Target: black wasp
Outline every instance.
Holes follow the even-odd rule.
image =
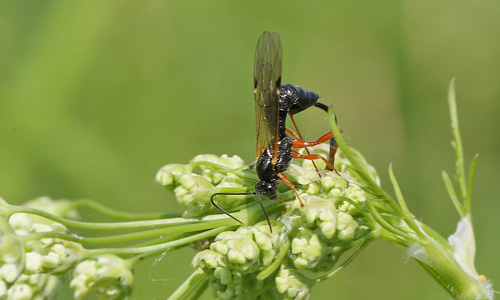
[[[296,133],[286,127],[287,114],[291,116],[313,106],[328,112],[328,106],[318,102],[319,96],[315,93],[290,84],[281,84],[282,62],[282,48],[280,36],[276,31],[272,33],[265,31],[258,40],[255,54],[254,69],[254,90],[256,114],[257,138],[256,160],[255,168],[260,181],[256,183],[254,192],[232,193],[214,193],[210,199],[213,205],[236,221],[241,222],[223,209],[214,202],[214,197],[218,195],[256,195],[263,210],[270,227],[271,227],[267,214],[262,204],[261,195],[271,199],[277,199],[277,184],[282,181],[294,191],[302,206],[303,204],[294,186],[283,172],[288,168],[293,158],[299,158],[312,160],[319,159],[324,160],[329,169],[334,169],[333,165],[336,148],[335,138],[331,132],[324,135],[315,142],[306,142]],[[318,154],[312,154],[302,155],[291,148],[304,148],[317,145],[330,140],[331,151],[329,160]]]

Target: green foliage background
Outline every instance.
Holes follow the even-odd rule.
[[[155,172],[166,163],[184,163],[199,153],[236,154],[250,162],[254,159],[255,143],[254,109],[252,87],[253,55],[258,36],[265,30],[281,32],[284,49],[283,80],[319,92],[323,103],[333,103],[348,142],[360,150],[380,172],[386,188],[390,189],[386,169],[391,161],[409,205],[415,215],[445,235],[451,234],[458,218],[441,182],[441,169],[453,172],[454,164],[446,96],[449,80],[456,76],[458,105],[466,157],[481,153],[472,201],[478,244],[477,269],[496,283],[500,282],[498,196],[500,133],[500,2],[493,0],[471,1],[371,1],[155,1],[0,1],[0,195],[9,202],[18,203],[43,195],[59,198],[90,198],[125,211],[179,211],[173,196],[153,183]],[[448,296],[415,262],[407,260],[403,251],[385,242],[376,242],[335,279],[317,285],[311,299],[323,299],[329,296],[338,299],[441,299]],[[134,299],[164,299],[193,271],[189,265],[194,250],[168,252],[160,261],[147,260],[137,267]],[[328,130],[326,116],[318,110],[312,109],[296,117],[307,140],[314,140]],[[67,290],[60,299],[68,299]]]

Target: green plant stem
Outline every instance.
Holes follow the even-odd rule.
[[[131,247],[121,248],[110,248],[92,249],[87,251],[87,256],[92,256],[111,253],[112,254],[122,255],[133,254],[138,254],[143,253],[142,257],[147,257],[159,253],[163,252],[168,249],[176,248],[199,240],[212,237],[216,235],[221,232],[234,229],[234,227],[221,227],[202,232],[203,233],[196,234],[183,238],[155,245],[149,246],[130,248]]]
[[[180,214],[176,213],[167,214],[163,213],[132,213],[117,211],[113,209],[107,207],[95,201],[88,199],[80,199],[73,201],[68,209],[73,209],[84,208],[91,209],[103,215],[117,219],[128,220],[149,220],[160,219],[181,217]]]
[[[422,245],[430,262],[420,262],[429,273],[452,295],[457,299],[487,299],[482,291],[483,284],[484,283],[466,273],[456,260],[452,252],[447,251],[447,249],[432,239],[428,239],[428,242]]]
[[[401,239],[407,240],[410,245],[412,241],[413,242],[418,242],[419,240],[403,231],[394,227],[390,222],[386,221],[384,217],[377,212],[370,203],[367,203],[366,207],[370,213],[380,226],[385,229],[388,233],[392,233],[392,235],[382,234],[381,236],[384,238],[388,238],[392,240],[393,239],[393,235]]]
[[[37,215],[62,224],[69,227],[85,229],[105,230],[118,229],[129,229],[149,227],[169,226],[191,224],[197,224],[211,222],[213,227],[221,226],[225,226],[228,218],[226,215],[212,215],[197,219],[193,218],[189,219],[185,218],[177,218],[154,220],[107,223],[97,223],[76,221],[53,215],[47,212],[34,208],[22,206],[17,206],[9,205],[11,209],[11,214],[18,213],[27,213]]]
[[[399,206],[403,212],[405,216],[405,220],[408,226],[412,229],[414,233],[421,236],[421,234],[418,227],[414,221],[412,216],[407,206],[401,191],[398,183],[394,175],[392,167],[392,164],[390,164],[389,169],[389,174],[396,196],[397,201],[398,199]]]
[[[166,236],[199,231],[215,228],[222,226],[229,226],[233,224],[232,220],[228,219],[224,222],[208,222],[182,225],[165,228],[149,230],[138,232],[123,234],[99,237],[79,237],[75,235],[56,232],[41,232],[29,234],[19,237],[25,241],[38,240],[44,238],[57,238],[79,243],[83,245],[88,244],[86,245],[108,244],[125,242],[150,238],[161,236]]]
[[[188,277],[168,299],[169,300],[182,300],[193,299],[203,291],[206,287],[208,283],[208,275],[200,268],[198,268]]]
[[[356,249],[354,253],[343,262],[340,266],[329,273],[317,279],[318,282],[320,282],[333,277],[337,274],[342,270],[347,267],[347,265],[355,259],[368,245],[368,244],[373,240],[369,239],[365,241],[364,241],[358,249]]]

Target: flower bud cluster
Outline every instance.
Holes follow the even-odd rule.
[[[230,157],[226,155],[219,156],[208,154],[195,156],[189,163],[184,165],[178,164],[170,164],[165,166],[159,170],[156,176],[156,181],[162,185],[172,190],[177,198],[178,203],[186,207],[185,217],[198,217],[206,214],[210,211],[217,212],[210,201],[211,196],[218,192],[246,192],[248,185],[247,171],[238,170],[244,166],[244,162],[240,157],[236,156]],[[245,202],[245,198],[236,196],[229,196],[216,199],[223,208],[230,209]]]
[[[69,285],[74,289],[74,299],[81,299],[90,293],[96,294],[99,298],[106,299],[125,299],[130,295],[132,290],[133,274],[128,261],[114,255],[108,254],[102,255],[80,262],[73,271],[73,279]]]
[[[288,269],[282,265],[282,266],[275,279],[277,291],[282,295],[281,298],[285,300],[298,300],[309,299],[310,291],[315,281],[308,278],[298,271],[293,269]]]
[[[35,215],[24,213],[15,213],[7,220],[13,234],[2,233],[0,247],[3,254],[0,258],[0,299],[6,295],[11,299],[47,299],[47,295],[55,294],[60,281],[59,277],[52,275],[60,267],[70,260],[81,248],[79,244],[74,243],[55,238],[43,238],[25,241],[22,237],[30,234],[37,233],[51,232],[66,233],[66,229],[63,225]],[[61,216],[75,213],[68,209],[69,201],[55,201],[44,197],[27,202],[25,206],[42,209],[50,213]],[[2,201],[2,205],[6,203]]]
[[[31,275],[42,273],[57,272],[57,269],[73,259],[78,253],[82,249],[80,244],[56,238],[41,238],[41,239],[27,241],[24,246],[26,265],[24,270],[24,274]],[[67,233],[66,227],[59,223],[34,215],[23,213],[19,213],[11,216],[9,222],[17,235],[21,236],[33,233],[42,233],[46,232]],[[64,200],[56,201],[46,197],[42,197],[28,202],[24,205],[27,206],[43,209],[48,212],[57,215],[66,214],[69,202]]]
[[[45,274],[29,275],[23,275],[18,276],[20,277],[9,288],[4,281],[0,281],[0,299],[24,299],[37,300],[54,299],[59,291],[61,283],[61,279],[57,276]]]
[[[62,276],[78,262],[88,255],[81,244],[63,239],[70,233],[64,225],[31,213],[23,213],[5,214],[3,225],[8,226],[0,234],[0,286],[0,299],[54,299],[59,291]],[[130,295],[133,278],[131,269],[132,263],[113,255],[101,255],[79,263],[73,272],[74,278],[70,284],[75,290],[75,298],[80,299],[90,293],[96,293],[101,299],[123,299]],[[77,216],[69,201],[61,200],[56,201],[45,197],[27,202],[24,206],[35,208],[59,217]],[[8,204],[0,198],[0,211],[9,212]]]
[[[308,299],[310,289],[316,280],[319,272],[323,273],[332,269],[339,260],[342,254],[354,246],[354,242],[369,233],[363,213],[367,197],[366,193],[352,179],[347,171],[342,172],[342,177],[333,171],[320,170],[321,178],[309,160],[300,164],[291,164],[286,173],[295,186],[303,204],[297,199],[290,205],[287,213],[278,217],[271,234],[264,223],[247,227],[242,227],[233,232],[224,232],[219,234],[209,250],[202,251],[193,259],[193,265],[197,268],[202,268],[210,277],[218,299],[254,299],[253,293],[265,291],[274,294],[273,299]],[[274,275],[259,282],[257,275],[278,259],[282,260]],[[282,258],[276,254],[281,247],[288,247],[286,254]],[[274,280],[273,284],[269,284],[269,280]],[[264,236],[260,239],[256,238],[260,235]]]
[[[201,268],[211,276],[212,285],[215,290],[216,296],[220,299],[253,299],[264,292],[268,292],[272,293],[272,291],[266,291],[269,281],[274,279],[267,279],[262,281],[257,279],[257,274],[271,264],[276,257],[282,245],[282,239],[283,227],[275,224],[272,225],[272,234],[266,221],[250,227],[242,227],[232,232],[223,232],[216,237],[215,242],[210,245],[210,250],[204,250],[197,254],[193,261],[193,265],[197,268]],[[277,292],[272,298],[277,300]]]

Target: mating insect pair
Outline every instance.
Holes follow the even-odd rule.
[[[213,198],[219,195],[256,195],[271,229],[270,222],[261,200],[261,196],[273,199],[277,199],[277,184],[282,181],[294,191],[298,200],[303,204],[294,186],[283,172],[288,168],[293,158],[298,158],[311,160],[322,159],[326,164],[328,169],[334,170],[334,158],[337,147],[334,136],[331,132],[324,135],[314,142],[305,142],[302,138],[293,119],[293,115],[313,106],[328,112],[328,106],[318,102],[319,96],[315,93],[290,84],[281,84],[282,62],[282,48],[280,36],[277,32],[270,33],[266,31],[259,38],[255,54],[254,71],[254,91],[256,114],[257,138],[257,145],[255,169],[260,180],[255,186],[255,192],[229,193],[217,193],[212,195],[211,201],[214,206],[235,220],[241,222],[216,204]],[[320,144],[330,140],[330,154],[328,160],[319,154],[310,154],[307,148]],[[296,133],[286,127],[286,120],[288,114],[298,132]],[[307,155],[302,155],[291,148],[306,148]]]

